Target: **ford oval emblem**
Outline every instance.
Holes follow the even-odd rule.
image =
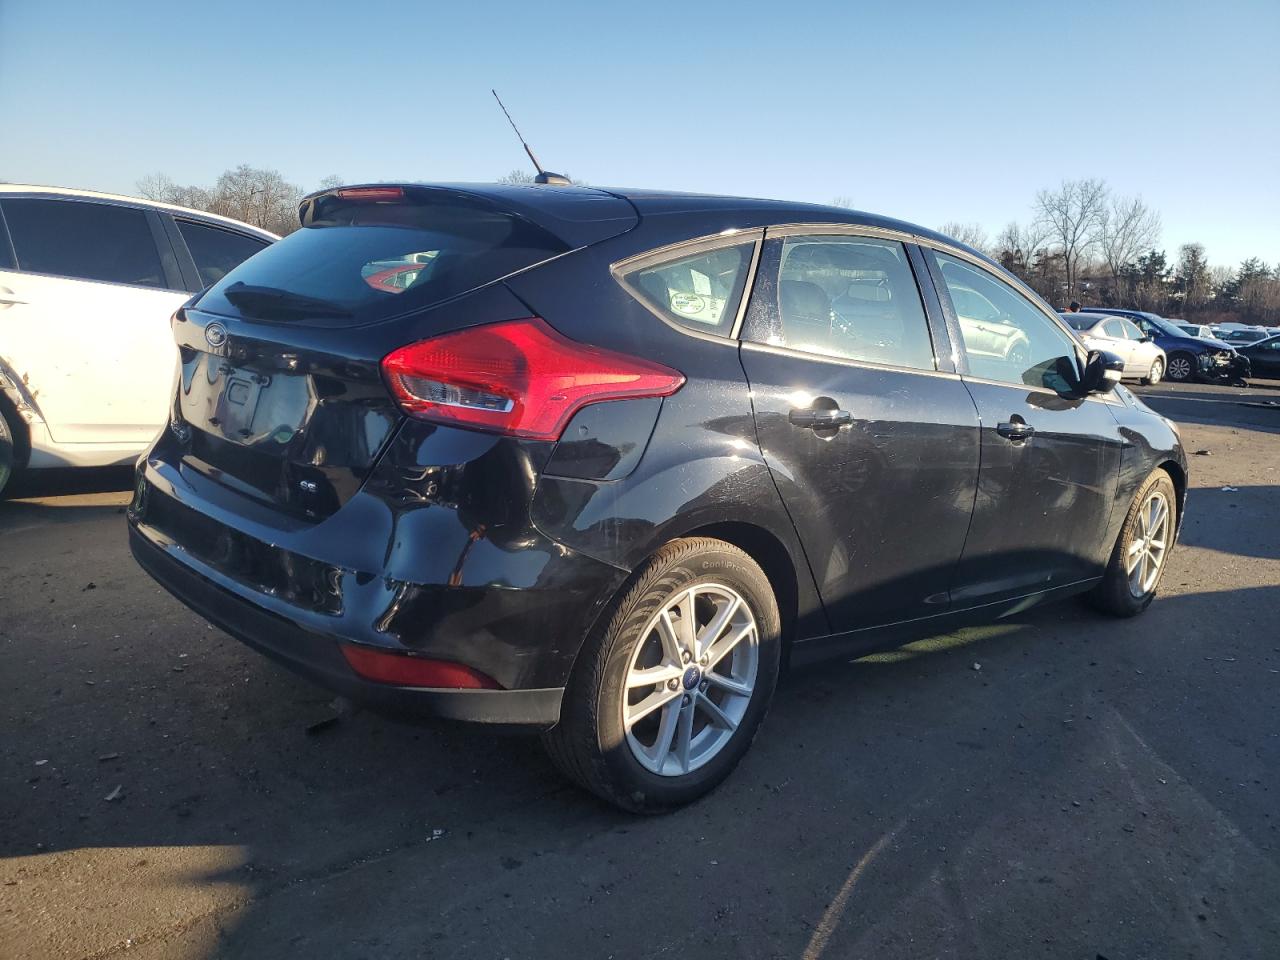
[[[212,322],[207,325],[204,330],[204,335],[207,342],[212,348],[218,348],[222,346],[227,342],[228,336],[227,328],[219,322]]]

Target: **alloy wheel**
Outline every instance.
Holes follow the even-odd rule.
[[[1190,360],[1184,357],[1174,357],[1169,361],[1168,368],[1168,375],[1170,379],[1177,381],[1182,381],[1190,379],[1191,375],[1191,364]]]
[[[1167,499],[1162,491],[1156,490],[1151,493],[1138,512],[1137,521],[1125,558],[1130,592],[1136,598],[1142,598],[1156,587],[1170,543],[1172,527],[1172,516]]]
[[[1152,362],[1149,374],[1149,382],[1154,385],[1160,382],[1163,376],[1164,369],[1162,361],[1158,358]]]
[[[755,618],[747,602],[734,590],[721,584],[703,583],[683,588],[667,599],[642,630],[628,669],[622,707],[626,741],[634,757],[647,771],[663,776],[682,776],[708,763],[729,743],[747,711],[756,683],[759,664],[759,634]]]

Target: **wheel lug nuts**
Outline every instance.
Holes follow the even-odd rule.
[[[691,701],[691,699],[688,695],[684,695],[682,699],[682,706],[688,706]]]
[[[687,649],[682,652],[682,659],[685,664],[688,664],[692,659],[692,655]]]
[[[707,666],[709,657],[705,655],[700,658],[699,662],[700,666],[705,667]]]
[[[680,685],[678,679],[673,678],[668,681],[668,688],[673,691],[677,690]]]
[[[704,680],[700,683],[699,688],[700,692],[705,692],[708,688],[708,682]]]

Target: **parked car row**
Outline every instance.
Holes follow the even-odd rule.
[[[221,279],[236,266],[278,238],[273,234],[233,220],[175,206],[79,190],[0,184],[0,492],[17,471],[59,466],[99,466],[134,462],[166,421],[178,355],[168,324],[175,310],[195,292]]]
[[[1151,312],[1109,307],[1082,307],[1080,313],[1122,318],[1129,321],[1165,354],[1164,374],[1170,381],[1183,382],[1195,380],[1210,380],[1241,381],[1250,375],[1250,361],[1226,342],[1192,335],[1183,328],[1160,316]]]

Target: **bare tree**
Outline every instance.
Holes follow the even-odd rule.
[[[282,234],[286,234],[298,228],[297,206],[304,193],[299,187],[286,181],[278,171],[254,168],[244,164],[222,173],[214,187],[210,211]]]
[[[1147,206],[1141,197],[1115,197],[1104,211],[1098,238],[1098,244],[1104,261],[1113,280],[1118,280],[1126,266],[1133,263],[1140,254],[1155,247],[1159,240],[1162,225],[1159,214]]]
[[[518,185],[519,184],[529,184],[534,182],[534,175],[522,169],[513,169],[508,173],[498,178],[498,183]]]
[[[984,228],[976,222],[964,223],[949,221],[938,228],[938,232],[984,253],[989,252],[989,238]]]
[[[1036,262],[1045,245],[1046,233],[1042,226],[1034,222],[1025,226],[1021,225],[1015,221],[1011,221],[997,236],[993,245],[993,254],[1006,268],[1024,277]]]
[[[849,209],[853,209],[853,200],[851,196],[847,195],[837,195],[831,199],[829,206]]]
[[[212,198],[209,190],[195,185],[181,186],[163,173],[157,173],[142,178],[136,182],[135,187],[140,196],[148,199],[198,210],[209,210]]]
[[[331,174],[321,179],[318,184],[317,190],[331,190],[346,184],[346,180],[337,174]]]
[[[1065,181],[1055,190],[1042,190],[1037,193],[1035,205],[1037,222],[1046,229],[1049,241],[1061,249],[1065,273],[1065,294],[1069,298],[1075,294],[1081,261],[1097,243],[1105,223],[1109,192],[1104,180],[1093,178]]]

